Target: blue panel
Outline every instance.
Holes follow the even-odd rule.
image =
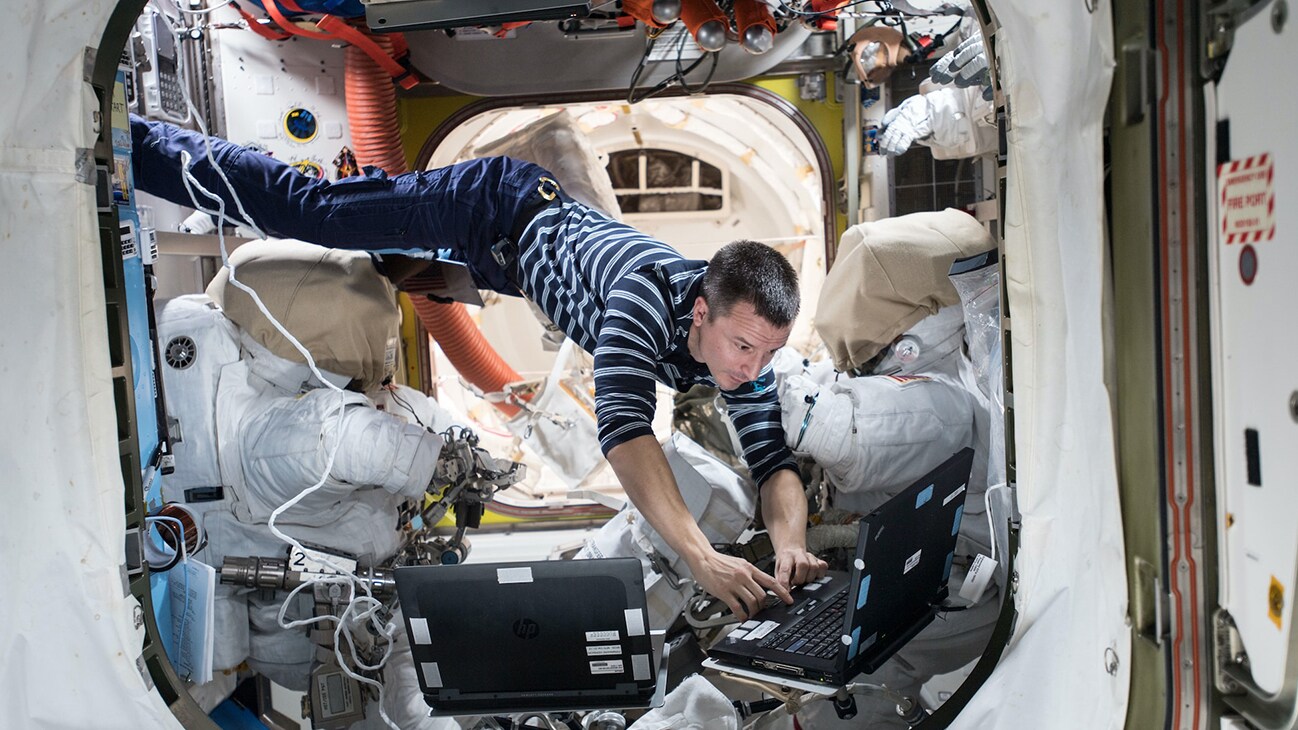
[[[918,494],[916,498],[915,508],[918,509],[931,500],[934,493],[934,485],[930,485]]]
[[[152,464],[160,445],[152,335],[149,326],[149,296],[145,281],[145,267],[142,252],[145,242],[138,215],[131,162],[132,143],[125,106],[125,72],[119,69],[115,84],[111,119],[114,162],[114,199],[117,209],[120,227],[131,232],[134,238],[133,245],[123,251],[123,263],[130,350],[132,362],[135,412],[142,470]]]
[[[953,563],[954,552],[950,552],[946,558],[943,576],[943,582],[949,580]]]
[[[224,730],[267,730],[265,725],[259,721],[252,712],[228,699],[213,710],[209,717],[216,725]]]
[[[170,657],[171,652],[167,646],[171,643],[172,631],[172,623],[170,607],[170,572],[152,572],[149,576],[153,612],[158,631],[158,635],[164,645],[164,649]]]
[[[851,635],[852,641],[849,650],[848,661],[854,659],[857,654],[860,647],[860,641],[861,627],[854,628]]]
[[[964,506],[962,503],[957,509],[954,515],[953,525],[951,531],[951,535],[956,535],[961,527]]]
[[[858,594],[857,605],[858,610],[862,608],[867,602],[871,579],[871,575],[866,575],[862,578]]]

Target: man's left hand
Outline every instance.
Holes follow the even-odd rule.
[[[827,568],[827,563],[804,549],[798,548],[783,548],[776,553],[776,562],[775,577],[778,582],[787,589],[815,580],[825,575]]]

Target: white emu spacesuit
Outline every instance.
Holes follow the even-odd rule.
[[[975,447],[975,457],[956,554],[963,557],[989,553],[991,538],[983,498],[987,488],[990,421],[987,401],[965,352],[966,313],[947,273],[953,261],[995,248],[993,240],[975,219],[958,210],[922,213],[858,225],[844,234],[838,260],[830,271],[816,315],[816,325],[839,372],[824,366],[806,367],[798,356],[782,355],[779,364],[784,431],[791,447],[824,467],[834,507],[865,515],[965,446]],[[956,670],[982,654],[999,611],[994,587],[960,612],[944,613],[879,670],[862,679],[919,699],[921,685],[931,676]],[[828,702],[813,703],[799,715],[804,727],[906,727],[894,711],[895,703],[877,695],[857,696],[859,714],[850,721],[839,720]],[[952,573],[950,592],[955,603],[967,570],[958,562]]]
[[[422,500],[434,474],[449,415],[419,391],[384,385],[396,370],[400,315],[393,287],[366,253],[327,249],[293,241],[255,241],[238,249],[229,257],[237,279],[257,292],[271,314],[310,352],[323,376],[344,392],[327,387],[314,376],[300,353],[272,324],[223,268],[204,295],[183,296],[161,304],[158,318],[169,419],[175,439],[175,472],[164,477],[163,498],[184,503],[202,515],[210,544],[196,557],[219,568],[225,556],[285,557],[287,545],[271,534],[266,523],[274,510],[324,477],[331,453],[338,447],[322,487],[276,519],[276,526],[301,542],[356,556],[361,564],[377,565],[397,552],[403,540],[398,523],[402,507]],[[241,662],[289,688],[304,690],[316,648],[303,630],[281,630],[276,616],[286,594],[270,598],[242,588],[217,587],[214,688],[195,693],[207,710],[227,693]],[[408,662],[395,655],[385,670],[388,712],[401,727],[431,727]],[[310,616],[310,590],[287,608],[290,619]],[[393,652],[409,651],[399,636]]]

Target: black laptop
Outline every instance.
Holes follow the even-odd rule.
[[[967,447],[861,520],[851,573],[833,571],[817,582],[793,589],[794,604],[777,603],[736,627],[707,653],[719,663],[840,685],[862,672],[873,672],[932,621],[945,600],[974,452]]]
[[[452,714],[646,707],[653,701],[659,671],[653,657],[641,563],[633,557],[593,560],[399,567],[394,576],[421,689],[434,714]]]

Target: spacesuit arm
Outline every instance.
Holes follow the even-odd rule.
[[[411,498],[419,498],[431,482],[442,444],[441,437],[395,416],[375,409],[363,395],[318,389],[296,398],[276,398],[270,406],[244,416],[238,435],[243,444],[242,471],[255,498],[273,509],[320,479],[336,445],[337,451],[322,498],[324,504],[331,503],[341,494],[362,487],[377,487]],[[309,500],[302,509],[309,509],[317,500]],[[343,411],[341,420],[337,413],[341,400]]]
[[[891,155],[903,154],[916,142],[929,146],[935,159],[958,159],[995,151],[997,147],[996,127],[986,122],[991,113],[991,103],[984,100],[978,87],[961,88],[944,86],[908,98],[883,118],[884,127],[879,139],[880,152]]]
[[[373,485],[410,498],[420,498],[432,480],[442,444],[442,438],[422,427],[411,424],[398,417],[367,407],[348,408],[340,424],[338,419],[327,419],[324,423],[322,448],[331,450],[337,442],[342,442],[330,474],[336,479],[357,485]]]
[[[983,100],[981,87],[971,86],[966,88],[944,87],[925,93],[923,97],[930,108],[931,139],[925,142],[932,150],[935,159],[956,159],[994,152],[997,148],[997,132],[995,126],[987,122],[992,112],[991,102]]]

